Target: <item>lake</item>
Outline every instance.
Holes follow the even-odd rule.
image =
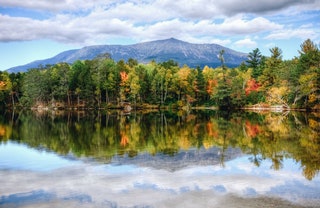
[[[125,113],[120,111],[100,112],[39,112],[3,113],[0,119],[0,207],[96,207],[251,207],[320,207],[320,113],[284,112],[232,112],[208,111],[190,111],[166,112],[158,111]]]

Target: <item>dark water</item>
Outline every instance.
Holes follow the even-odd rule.
[[[320,115],[316,113],[309,114],[296,112],[272,113],[237,112],[233,113],[217,111],[167,112],[132,113],[126,114],[116,111],[104,113],[81,112],[67,113],[38,113],[26,112],[18,114],[5,113],[0,119],[0,207],[320,207]]]

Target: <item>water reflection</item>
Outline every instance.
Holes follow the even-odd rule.
[[[17,114],[13,117],[9,115],[0,118],[0,137],[3,144],[9,140],[25,144],[32,148],[53,151],[61,155],[67,155],[71,153],[77,157],[89,157],[107,164],[116,158],[134,158],[138,159],[140,154],[177,156],[184,151],[218,148],[212,152],[222,166],[228,160],[239,156],[240,152],[232,153],[227,151],[230,147],[240,149],[243,154],[248,154],[251,162],[256,166],[261,166],[265,161],[270,160],[272,169],[277,170],[284,168],[283,162],[285,158],[290,158],[299,163],[304,177],[311,180],[317,175],[320,169],[320,139],[319,134],[320,130],[320,115],[316,113],[309,114],[294,112],[284,114],[278,113],[266,113],[242,112],[232,113],[216,111],[195,111],[190,113],[180,112],[175,113],[167,112],[133,113],[129,115],[124,115],[120,111],[95,114],[85,113],[44,114],[36,114],[29,112]],[[198,156],[197,161],[206,161],[206,154]]]
[[[172,171],[132,165],[105,164],[81,162],[65,164],[48,171],[35,171],[31,168],[19,171],[11,169],[4,170],[0,168],[0,175],[5,176],[0,178],[1,185],[0,190],[0,207],[135,207],[291,207],[319,207],[320,203],[319,195],[320,191],[320,177],[315,177],[314,181],[306,181],[302,175],[298,172],[299,168],[296,162],[291,159],[284,160],[284,167],[276,172],[268,168],[273,161],[267,160],[258,168],[252,163],[248,163],[248,156],[242,156],[230,161],[225,161],[226,169],[220,165],[195,165]],[[21,151],[28,151],[27,146],[9,142],[10,148],[21,148]],[[40,151],[34,155],[31,159],[50,158],[50,155],[42,155]],[[1,163],[4,158],[0,158]]]

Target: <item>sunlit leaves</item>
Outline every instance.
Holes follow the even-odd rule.
[[[11,93],[12,96],[13,88],[13,84],[10,78],[8,73],[6,72],[1,72],[0,70],[0,103],[4,103],[8,101],[10,99],[8,98]],[[13,98],[11,95],[12,104],[14,103]]]
[[[5,72],[0,72],[0,91],[7,91],[11,90],[12,86],[11,79],[10,81],[9,74]]]
[[[125,71],[121,71],[120,74],[121,81],[120,84],[121,86],[125,86],[127,83],[128,79],[128,75]]]
[[[252,78],[253,79],[250,79],[247,81],[245,91],[246,95],[248,95],[252,92],[254,91],[258,91],[258,90],[260,86],[260,85],[256,80]]]
[[[310,39],[308,39],[305,41],[300,45],[301,51],[298,52],[301,54],[307,54],[318,50],[318,49],[317,45],[313,43]]]
[[[317,83],[317,80],[320,75],[316,72],[309,72],[311,73],[304,74],[300,76],[299,81],[301,88],[301,93],[306,96],[307,96],[311,95],[311,101],[309,98],[309,102],[313,103],[316,99],[316,95],[312,95],[312,94],[316,93],[317,90],[319,90],[319,83]]]
[[[283,86],[277,87],[272,87],[268,90],[267,95],[267,101],[268,103],[276,105],[277,104],[286,105],[284,106],[289,107],[288,102],[288,98],[287,98],[289,90],[289,88],[284,84]]]

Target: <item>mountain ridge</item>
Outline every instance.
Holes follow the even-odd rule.
[[[225,51],[224,56],[225,64],[230,67],[234,67],[240,65],[243,61],[247,60],[247,54],[233,50],[229,48],[216,44],[196,44],[187,42],[173,38],[152,41],[126,45],[98,45],[86,46],[82,48],[64,51],[50,58],[41,60],[37,60],[24,65],[13,67],[6,70],[10,73],[24,72],[29,69],[38,67],[40,65],[55,64],[61,62],[72,63],[77,60],[89,60],[94,58],[103,53],[109,53],[114,60],[118,61],[122,59],[126,61],[130,58],[136,59],[138,62],[145,63],[149,62],[153,60],[160,62],[171,60],[178,62],[181,66],[185,64],[191,67],[203,66],[207,65],[211,67],[215,67],[221,65],[218,55],[221,50]]]

